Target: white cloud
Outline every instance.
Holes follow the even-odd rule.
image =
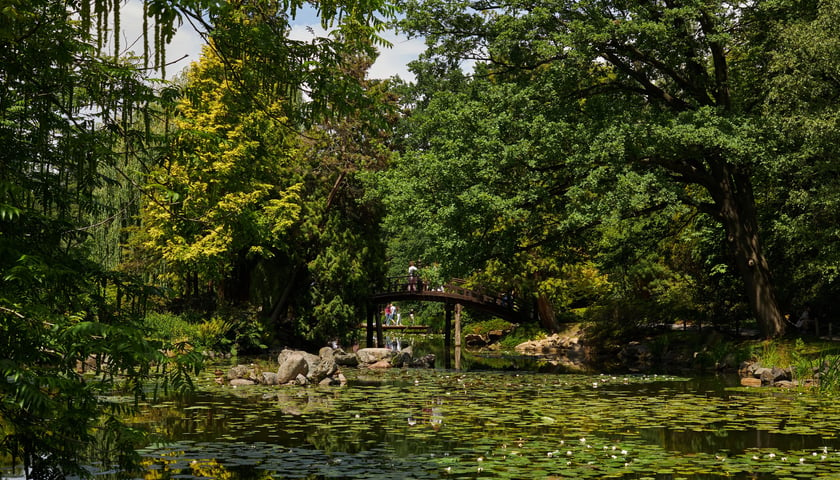
[[[424,51],[425,47],[423,39],[418,38],[410,39],[392,33],[384,37],[393,44],[391,48],[382,48],[379,56],[369,71],[369,77],[382,79],[391,77],[397,75],[405,81],[414,81],[415,77],[413,73],[408,70],[407,64],[412,61],[417,59],[420,54]]]
[[[397,76],[406,81],[414,81],[414,74],[409,71],[407,64],[411,61],[416,60],[425,47],[423,39],[409,39],[403,35],[399,35],[393,32],[387,32],[382,35],[384,39],[391,43],[392,47],[381,47],[379,56],[369,70],[368,77],[375,79],[385,79]],[[295,23],[289,35],[290,38],[300,40],[310,40],[316,36],[326,36],[327,32],[322,28],[315,18],[307,17],[313,23]]]

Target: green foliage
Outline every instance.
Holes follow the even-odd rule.
[[[400,160],[388,174],[387,203],[395,213],[389,225],[419,225],[395,237],[394,257],[438,260],[450,274],[458,276],[487,268],[488,259],[509,263],[517,254],[553,260],[560,266],[591,263],[611,282],[610,299],[649,295],[671,315],[734,324],[748,305],[759,328],[769,337],[782,334],[784,326],[779,303],[799,305],[829,294],[836,271],[829,209],[834,203],[836,142],[836,82],[827,81],[834,66],[837,3],[772,2],[748,7],[714,3],[685,5],[607,3],[596,9],[586,2],[532,3],[510,0],[473,10],[468,2],[407,1],[404,29],[427,38],[428,50],[414,66],[419,81],[406,98],[413,114],[406,119]],[[563,277],[543,267],[536,276],[558,286],[543,294],[556,308],[562,308]],[[457,65],[466,58],[474,62],[473,76],[464,75]],[[516,286],[533,293],[533,286],[517,281]]]
[[[794,349],[787,343],[776,341],[763,341],[753,346],[751,357],[757,361],[761,365],[769,368],[773,367],[786,368],[793,364],[795,356]]]
[[[547,332],[537,325],[533,324],[524,324],[520,325],[518,324],[514,330],[503,338],[500,342],[501,347],[505,350],[512,351],[514,347],[524,342],[537,339],[543,338],[547,336]]]
[[[463,330],[466,333],[471,333],[480,335],[484,335],[492,331],[506,331],[515,329],[518,326],[507,321],[497,318],[491,318],[493,319],[468,323]]]
[[[149,312],[144,318],[143,325],[153,338],[162,339],[170,339],[176,342],[188,342],[197,337],[196,329],[195,325],[180,315],[176,315],[168,312]]]
[[[802,385],[809,385],[813,387],[822,395],[836,395],[840,390],[840,356],[837,352],[837,348],[832,345],[828,348],[824,345],[806,345],[802,338],[797,338],[791,355],[791,367],[794,379]]]

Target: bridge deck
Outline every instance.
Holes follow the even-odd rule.
[[[408,332],[419,333],[423,333],[429,331],[431,327],[427,325],[382,325],[382,330],[395,330]],[[367,324],[361,324],[357,327],[363,329],[367,327]]]

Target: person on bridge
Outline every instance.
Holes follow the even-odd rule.
[[[414,261],[409,261],[408,274],[409,277],[408,282],[408,292],[417,292],[418,269],[415,265]]]
[[[385,316],[385,325],[390,325],[392,321],[393,317],[392,309],[392,305],[390,302],[385,308],[384,312]]]

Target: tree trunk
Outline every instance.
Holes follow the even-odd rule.
[[[556,315],[553,307],[548,298],[544,295],[539,295],[537,299],[537,311],[540,324],[542,328],[549,332],[555,332],[559,331],[559,326],[556,319]]]
[[[727,241],[732,251],[738,271],[743,279],[746,294],[762,334],[767,338],[777,337],[783,335],[785,328],[784,318],[778,304],[769,265],[762,251],[753,192],[750,177],[724,161],[711,168],[718,185],[710,192],[714,198],[718,213],[727,233]]]

